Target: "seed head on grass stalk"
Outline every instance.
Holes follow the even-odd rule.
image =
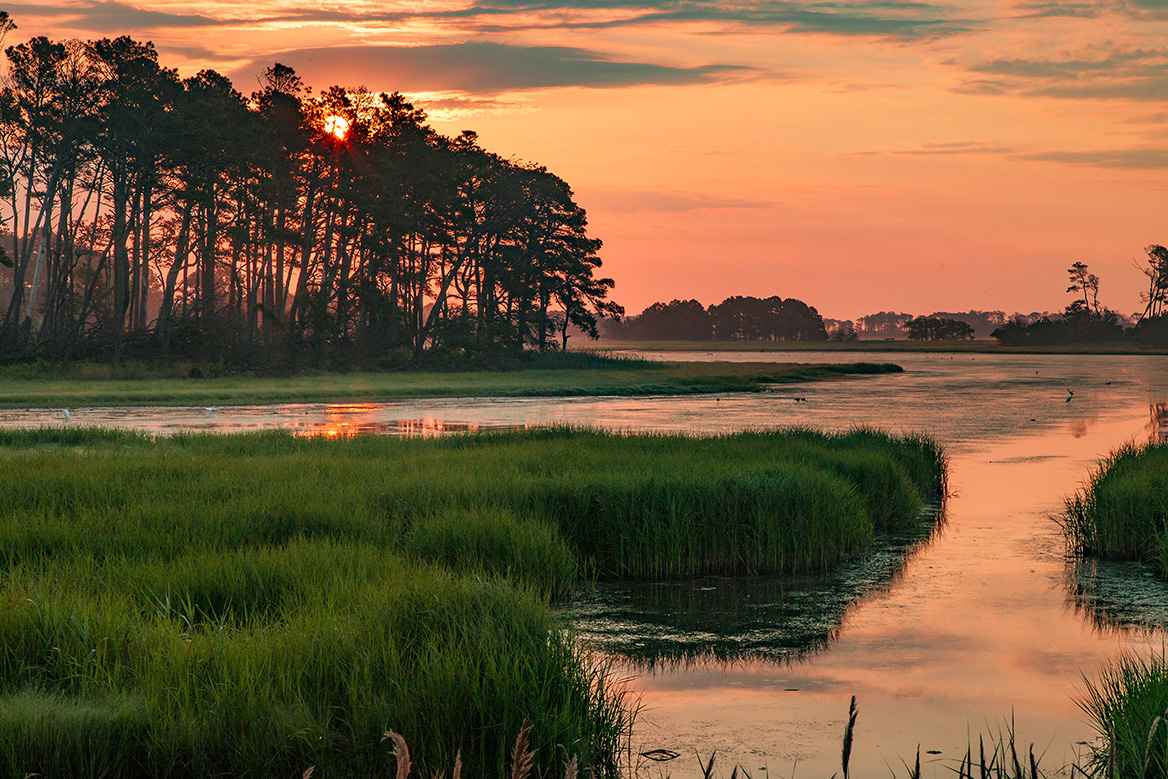
[[[512,770],[511,779],[527,779],[531,772],[534,760],[534,752],[530,743],[531,724],[525,721],[517,737],[512,755]]]
[[[411,769],[410,757],[407,743],[402,735],[392,730],[387,730],[381,741],[392,740],[395,748],[393,754],[396,759],[396,779],[407,779]]]
[[[849,710],[849,717],[843,740],[842,751],[842,768],[844,779],[848,779],[849,775],[849,766],[854,734],[854,730],[858,714],[855,695],[852,695]]]

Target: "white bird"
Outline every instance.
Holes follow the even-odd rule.
[[[216,407],[205,407],[204,410],[207,414],[214,413],[218,412],[219,409]]]
[[[71,415],[68,409],[62,409],[61,414],[62,418],[67,422],[71,420]]]

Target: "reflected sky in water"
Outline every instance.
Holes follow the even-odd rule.
[[[863,425],[931,434],[951,455],[951,490],[944,525],[928,545],[855,591],[823,597],[823,583],[774,582],[748,594],[738,584],[710,583],[711,591],[604,592],[591,627],[582,615],[582,629],[602,646],[618,632],[701,634],[697,613],[716,609],[721,598],[740,603],[721,617],[730,642],[714,637],[666,663],[633,658],[623,667],[642,702],[634,749],[668,748],[684,755],[664,767],[674,779],[701,776],[693,751],[718,752],[727,776],[737,761],[754,776],[826,777],[839,770],[839,749],[850,696],[857,695],[860,710],[852,762],[854,776],[887,776],[922,749],[923,776],[948,776],[966,747],[967,734],[998,730],[1013,715],[1020,741],[1037,743],[1048,769],[1065,764],[1090,732],[1073,698],[1082,681],[1123,650],[1149,651],[1163,647],[1164,636],[1136,618],[1154,601],[1163,603],[1165,588],[1138,568],[1068,567],[1059,531],[1051,519],[1101,456],[1124,442],[1165,436],[1168,425],[1168,357],[1163,356],[705,352],[650,356],[700,360],[817,362],[892,361],[906,367],[904,373],[777,387],[766,393],[688,397],[422,400],[364,404],[294,404],[264,407],[72,409],[72,424],[99,424],[154,432],[289,429],[302,434],[346,435],[353,431],[424,435],[528,425],[575,424],[630,430],[708,433],[799,424],[837,430]],[[806,630],[804,643],[775,641],[775,625],[816,599],[832,602]],[[0,426],[65,425],[58,409],[0,412]],[[655,599],[663,605],[657,612],[642,605]]]
[[[576,424],[618,429],[712,433],[746,429],[802,425],[838,430],[866,424],[903,432],[928,432],[956,452],[997,438],[1033,434],[1056,428],[1084,431],[1095,421],[1142,404],[1146,415],[1149,402],[1164,402],[1168,358],[1157,356],[1098,356],[872,353],[757,352],[693,352],[644,355],[669,359],[779,362],[893,361],[905,367],[906,373],[856,377],[810,384],[780,385],[765,393],[667,397],[421,399],[380,403],[282,404],[261,406],[177,407],[76,408],[67,423],[58,409],[0,410],[0,427],[73,424],[110,426],[165,434],[180,431],[239,432],[283,428],[304,434],[345,435],[354,431],[393,434],[423,434],[529,425]],[[1076,392],[1072,403],[1064,403],[1069,387]],[[807,397],[808,403],[795,403],[794,397]]]

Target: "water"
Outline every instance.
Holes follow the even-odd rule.
[[[1168,611],[1168,589],[1138,566],[1070,565],[1051,517],[1101,456],[1125,441],[1162,437],[1168,427],[1168,356],[704,353],[647,356],[702,360],[825,362],[854,360],[898,362],[907,372],[777,388],[765,394],[662,398],[475,399],[192,409],[74,409],[67,423],[56,409],[0,412],[0,426],[96,424],[150,431],[291,429],[306,434],[345,435],[355,431],[419,434],[556,423],[583,424],[615,429],[707,433],[802,424],[836,430],[864,424],[901,432],[927,432],[946,446],[951,458],[951,489],[942,527],[932,535],[896,539],[870,561],[819,579],[702,582],[599,588],[596,600],[580,604],[578,620],[585,637],[612,653],[642,700],[633,750],[672,749],[682,756],[668,763],[644,765],[649,775],[700,776],[696,755],[717,751],[726,776],[736,762],[757,776],[827,777],[839,770],[839,751],[850,695],[857,695],[860,710],[852,761],[854,777],[904,775],[920,743],[925,775],[947,776],[965,750],[969,734],[999,731],[1012,716],[1019,740],[1035,743],[1048,770],[1071,761],[1091,732],[1073,699],[1083,679],[1122,651],[1161,650]]]

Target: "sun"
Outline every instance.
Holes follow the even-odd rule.
[[[324,122],[324,131],[340,141],[345,140],[351,124],[343,117],[336,115],[329,115]]]

